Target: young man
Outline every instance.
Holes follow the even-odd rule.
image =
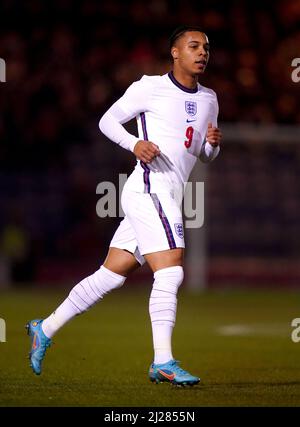
[[[180,206],[184,183],[188,181],[190,173],[198,158],[204,162],[212,161],[218,155],[221,133],[217,127],[218,105],[216,94],[198,83],[198,77],[204,73],[209,57],[209,44],[207,36],[197,27],[180,27],[171,35],[170,46],[174,69],[164,76],[144,76],[129,87],[125,93],[102,117],[99,124],[101,130],[108,138],[122,147],[133,152],[137,159],[136,167],[125,184],[121,201],[125,215],[111,241],[107,257],[98,271],[83,280],[72,289],[68,297],[48,318],[30,321],[27,326],[31,340],[30,363],[34,372],[40,375],[42,361],[53,336],[67,321],[87,310],[101,299],[107,293],[123,285],[128,275],[147,261],[154,274],[154,281],[149,303],[149,309],[152,326],[154,353],[154,360],[149,369],[150,380],[156,382],[167,381],[177,385],[195,385],[201,380],[182,369],[172,355],[171,340],[176,314],[178,289],[183,280],[184,239],[182,214]],[[121,124],[137,117],[139,137],[130,135]]]

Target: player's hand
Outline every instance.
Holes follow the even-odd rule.
[[[136,144],[134,148],[134,153],[138,159],[146,163],[149,163],[157,157],[160,153],[159,147],[153,143],[149,141],[139,140]]]
[[[209,122],[206,136],[206,141],[212,145],[213,147],[217,147],[221,142],[222,135],[221,131],[217,128],[212,126],[212,124],[213,123]]]

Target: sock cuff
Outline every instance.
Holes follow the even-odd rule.
[[[160,276],[161,275],[172,273],[179,273],[183,275],[183,267],[181,266],[170,266],[172,267],[168,267],[161,269],[157,270],[154,274],[154,278],[156,278]]]
[[[100,268],[101,271],[105,274],[109,276],[113,279],[119,282],[125,283],[123,282],[126,280],[126,276],[119,275],[119,274],[112,271],[108,269],[103,265]]]

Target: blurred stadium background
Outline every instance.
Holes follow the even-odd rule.
[[[300,85],[291,81],[292,59],[299,56],[300,34],[300,2],[296,0],[280,0],[255,4],[249,1],[203,1],[199,2],[152,0],[147,2],[114,0],[73,2],[68,0],[45,2],[33,0],[22,2],[3,0],[0,5],[0,57],[6,60],[7,83],[0,83],[0,160],[0,284],[61,283],[71,282],[94,270],[104,258],[111,237],[119,222],[119,218],[101,219],[96,215],[96,185],[103,181],[118,182],[118,173],[129,173],[134,165],[133,156],[108,142],[98,129],[98,121],[104,111],[121,95],[131,82],[146,74],[164,74],[170,67],[167,39],[172,30],[180,23],[200,24],[207,33],[212,47],[210,64],[201,83],[214,89],[218,93],[220,108],[219,122],[224,135],[223,151],[217,161],[205,168],[205,228],[194,235],[193,254],[197,258],[205,257],[206,270],[201,279],[210,287],[226,284],[233,286],[245,285],[298,286],[300,275],[299,260],[300,210],[299,185],[300,163],[299,132],[300,112]]]
[[[170,1],[166,0],[130,1],[63,0],[50,2],[2,0],[0,4],[0,57],[6,61],[6,83],[0,83],[0,316],[7,321],[7,344],[0,343],[1,386],[0,405],[202,405],[300,405],[299,348],[291,339],[291,320],[299,316],[300,256],[300,84],[292,81],[292,60],[300,56],[300,0],[253,1]],[[217,91],[220,108],[219,121],[224,137],[221,154],[215,163],[194,169],[193,180],[205,180],[205,227],[187,230],[187,274],[183,289],[209,290],[198,295],[186,292],[180,302],[174,340],[176,354],[188,364],[188,369],[203,377],[203,384],[192,392],[174,392],[167,388],[155,389],[146,383],[146,371],[152,355],[150,324],[147,311],[147,299],[151,285],[151,274],[146,266],[132,276],[126,287],[108,296],[106,301],[60,332],[56,348],[47,357],[47,369],[40,382],[29,371],[25,357],[29,344],[22,325],[33,316],[43,316],[51,311],[75,283],[98,268],[105,256],[109,242],[119,222],[118,218],[98,218],[96,186],[103,181],[118,183],[119,173],[129,174],[135,163],[133,156],[107,140],[98,129],[99,118],[133,81],[145,74],[163,74],[169,70],[168,35],[181,23],[201,25],[211,41],[211,59],[201,83]],[[129,123],[129,128],[135,132],[135,123]]]

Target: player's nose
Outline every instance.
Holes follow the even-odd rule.
[[[203,49],[204,50],[200,50],[198,54],[198,56],[201,58],[199,59],[203,59],[207,60],[208,56],[207,52]]]
[[[207,60],[208,56],[208,54],[205,48],[203,48],[205,47],[200,45],[199,48],[198,54],[201,58],[202,60],[203,58]]]

